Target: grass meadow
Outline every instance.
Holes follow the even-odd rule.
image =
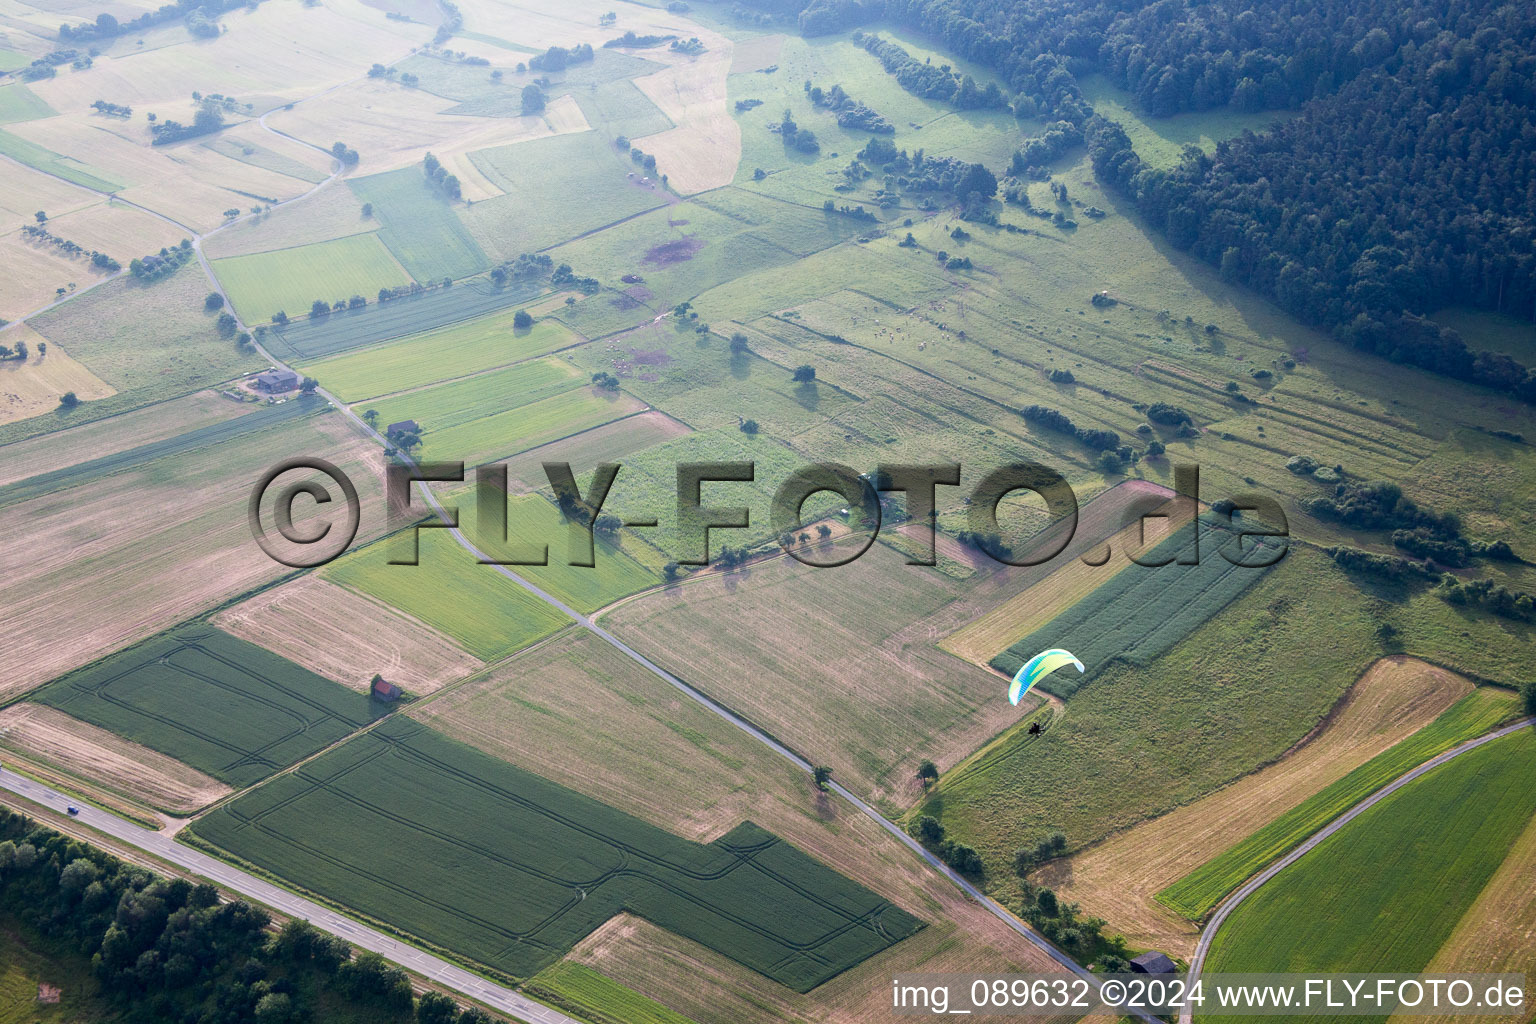
[[[123,184],[105,177],[103,172],[6,131],[0,130],[0,154],[43,172],[57,176],[79,186],[99,192],[112,193],[124,189]],[[25,102],[12,97],[9,105],[14,112],[25,113]]]
[[[52,116],[56,113],[48,104],[24,85],[18,83],[0,87],[0,124],[4,124],[37,119]]]
[[[643,409],[633,398],[585,386],[454,426],[427,431],[417,455],[431,460],[461,461],[468,465],[478,465],[569,437]]]
[[[526,360],[579,344],[581,339],[556,321],[541,320],[525,331],[512,327],[516,310],[508,309],[476,319],[449,325],[372,348],[306,364],[301,368],[346,401],[357,402],[435,383]]]
[[[1467,695],[1424,728],[1386,750],[1157,894],[1158,901],[1190,920],[1200,920],[1241,883],[1288,852],[1340,814],[1412,768],[1465,741],[1485,733],[1515,713],[1515,701],[1508,692],[1484,688]]]
[[[418,281],[425,282],[464,278],[488,269],[489,264],[479,244],[465,228],[453,206],[427,183],[420,167],[412,166],[394,171],[348,180],[347,185],[361,201],[372,204],[374,215],[382,223],[378,236],[402,266]]]
[[[410,284],[410,278],[379,240],[379,233],[369,232],[300,247],[216,260],[212,265],[232,304],[247,322],[267,322],[280,310],[295,316],[306,314],[316,298],[331,303],[360,295],[372,301],[380,288]]]
[[[570,391],[586,383],[581,373],[567,362],[548,356],[370,403],[367,407],[377,411],[381,425],[412,418],[428,430],[452,427]]]
[[[1432,771],[1369,810],[1260,889],[1231,914],[1213,942],[1206,966],[1211,972],[1288,971],[1418,972],[1430,961],[1499,866],[1536,811],[1536,789],[1528,784],[1536,762],[1536,733],[1526,730],[1482,746]]]
[[[384,706],[252,644],[207,626],[187,626],[129,649],[62,678],[36,692],[32,699],[177,759],[237,788],[247,786],[346,737],[381,714]]]
[[[748,821],[709,844],[693,843],[443,736],[416,722],[396,718],[201,819],[193,826],[198,836],[310,889],[517,979],[527,978],[553,964],[590,931],[627,909],[802,993],[920,930],[922,922]]]
[[[470,157],[477,169],[506,195],[475,203],[465,211],[465,221],[486,250],[505,260],[522,252],[540,250],[666,203],[666,192],[637,184],[644,171],[602,134],[589,131],[533,140],[474,152]],[[548,197],[530,205],[529,196]],[[572,262],[581,274],[592,270]],[[564,201],[556,197],[579,197],[579,201]]]

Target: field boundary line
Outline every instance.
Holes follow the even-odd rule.
[[[1477,747],[1536,725],[1536,716],[1528,716],[1483,735],[1464,742],[1409,770],[1365,798],[1318,830],[1297,847],[1249,880],[1223,900],[1203,929],[1189,968],[1188,979],[1191,984],[1198,980],[1211,945],[1218,931],[1229,915],[1244,901],[1267,882],[1380,802],[1434,769]],[[1187,1005],[1180,1011],[1179,1024],[1192,1024],[1193,1010]]]

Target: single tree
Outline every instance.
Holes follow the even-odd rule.
[[[823,540],[830,538],[832,531],[830,527],[827,524],[823,523],[818,525],[817,530],[819,537]]]
[[[363,203],[361,210],[362,216],[365,219],[370,219],[373,215],[373,205],[371,202]]]
[[[813,779],[818,789],[825,791],[832,776],[832,768],[828,766],[816,766],[813,770]]]
[[[533,324],[533,317],[525,310],[519,310],[514,314],[513,325],[515,330],[528,330]]]
[[[47,215],[44,211],[40,210],[35,212],[34,216],[38,224],[45,223],[48,219]]]
[[[318,386],[318,381],[311,377],[306,376],[302,380],[300,386],[301,393],[306,394],[313,394]]]
[[[792,380],[801,383],[807,383],[816,381],[816,371],[814,367],[808,364],[804,364],[799,366],[793,371]]]
[[[936,846],[944,840],[945,834],[945,827],[933,815],[923,815],[917,820],[914,830],[915,837],[926,846]]]
[[[363,413],[363,420],[371,427],[376,425],[379,417],[377,410],[370,408]]]
[[[677,579],[680,572],[680,565],[675,561],[670,561],[663,567],[664,576],[667,582],[671,582]]]
[[[1019,848],[1014,855],[1013,866],[1015,873],[1021,878],[1025,877],[1036,865],[1036,858],[1033,850],[1029,848]]]
[[[744,419],[739,426],[739,430],[749,435],[754,435],[758,433],[759,425],[755,419]]]
[[[1530,681],[1523,684],[1520,691],[1524,707],[1527,713],[1532,715],[1536,715],[1536,681]]]
[[[917,769],[916,776],[925,789],[939,779],[939,772],[935,763],[930,760],[924,759]]]
[[[224,299],[222,295],[217,292],[210,292],[205,299],[205,311],[213,311],[222,309],[224,305]]]
[[[72,390],[61,395],[60,405],[67,409],[71,409],[75,407],[79,404],[79,399]]]

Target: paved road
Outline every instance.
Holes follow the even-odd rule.
[[[1220,904],[1201,933],[1195,954],[1190,963],[1189,978],[1191,982],[1199,977],[1211,943],[1221,926],[1233,910],[1268,881],[1379,802],[1435,768],[1475,748],[1528,727],[1536,726],[1536,715],[1521,720],[1450,749],[1411,770],[1369,796],[1332,821],[1296,848],[1236,890]],[[1180,1014],[1180,1024],[1192,1024],[1192,1011],[1187,1006]]]
[[[111,815],[83,807],[81,817],[95,826],[97,818],[85,819],[89,812],[113,826],[102,831],[221,882],[230,888],[304,918],[359,945],[380,952],[396,962],[493,1005],[506,1008],[500,1000],[514,999],[524,1008],[513,1011],[539,1024],[569,1020],[557,1012],[437,959],[407,947],[215,859],[178,845],[169,837],[131,825]],[[806,760],[742,718],[644,657],[593,621],[506,567],[491,567],[517,585],[565,615],[714,714],[727,721],[809,774],[813,768]],[[1021,937],[1037,947],[1062,968],[1099,986],[1095,976],[943,863],[908,834],[835,780],[828,787],[890,834]],[[195,253],[214,290],[225,297],[227,309],[235,316],[241,330],[247,330],[201,249],[204,238],[255,215],[244,215],[204,234],[192,233]],[[367,436],[388,447],[392,444],[330,392],[318,387],[315,392],[328,400]],[[459,528],[450,530],[459,544],[482,561],[486,559]],[[442,519],[448,519],[428,484],[420,483],[420,492]],[[50,797],[49,806],[62,806],[63,796],[25,779],[20,782]],[[335,182],[343,169],[338,160],[330,176],[303,195],[309,195]],[[267,126],[265,113],[259,120],[261,128],[323,152],[327,151]],[[275,367],[291,369],[257,342],[254,348]],[[6,776],[6,788],[31,796],[10,784],[17,776]],[[1137,1015],[1146,1024],[1159,1024],[1153,1016]],[[252,886],[272,893],[273,899],[257,895]],[[358,935],[387,945],[383,948],[363,942]],[[412,951],[391,957],[388,948]],[[179,858],[185,856],[196,857],[198,867]],[[291,911],[282,900],[301,907]],[[412,465],[409,455],[401,454],[402,461]],[[163,852],[168,848],[178,853],[174,857]]]
[[[373,951],[411,971],[456,990],[487,1005],[536,1024],[578,1024],[575,1020],[509,989],[377,931],[358,922],[178,842],[170,836],[145,829],[88,804],[81,803],[14,772],[0,769],[0,787],[62,814],[72,805],[80,808],[76,820],[113,837],[288,915],[309,921],[318,928],[344,938],[355,947]]]

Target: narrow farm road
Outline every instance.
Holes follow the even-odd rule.
[[[1536,726],[1536,716],[1530,716],[1463,743],[1417,766],[1375,792],[1326,825],[1300,845],[1238,888],[1219,905],[1202,931],[1187,977],[1191,983],[1199,978],[1212,941],[1226,919],[1240,904],[1271,879],[1376,804],[1435,768],[1475,748],[1528,727]],[[1179,1024],[1192,1024],[1192,1009],[1187,1006],[1180,1013]]]
[[[97,830],[292,917],[304,919],[320,929],[339,936],[356,947],[375,952],[410,971],[451,988],[485,1004],[535,1024],[580,1024],[572,1019],[516,992],[378,931],[179,842],[171,836],[145,829],[89,804],[75,804],[67,796],[13,772],[0,770],[0,787],[63,815],[71,805],[79,807],[75,819]]]

